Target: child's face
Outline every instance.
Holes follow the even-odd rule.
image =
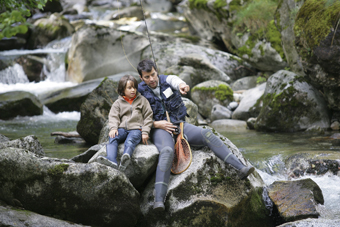
[[[131,98],[135,97],[137,89],[134,86],[133,82],[129,80],[128,82],[127,80],[126,86],[124,92],[124,93],[126,97],[131,99]]]

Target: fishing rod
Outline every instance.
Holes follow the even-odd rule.
[[[153,58],[155,64],[157,69],[158,69],[154,54],[152,45],[149,33],[147,24],[146,20],[143,6],[142,1],[143,0],[140,0],[140,1],[142,12],[144,19],[146,27],[146,29],[150,45]]]

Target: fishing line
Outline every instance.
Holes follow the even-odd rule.
[[[156,66],[156,68],[158,68],[157,65],[154,55],[154,54],[151,41],[149,34],[148,27],[146,21],[145,15],[143,7],[142,0],[140,0],[141,7],[145,23],[146,27],[146,29],[150,45],[153,58],[154,62]]]
[[[135,71],[139,72],[138,71],[129,60],[129,59],[126,53],[123,43],[123,36],[120,29],[119,28],[120,35],[120,39],[122,47],[125,57],[128,61],[129,63],[135,70]],[[118,6],[118,14],[119,20],[121,19],[120,16],[119,12],[120,12],[119,4],[117,4]],[[119,3],[118,0],[117,1],[117,3]]]
[[[146,20],[143,6],[142,1],[143,0],[140,0],[140,3],[145,24],[148,38],[150,45],[153,59],[157,69],[158,69],[154,54],[152,45],[151,41],[147,24]],[[123,36],[121,32],[121,30],[118,31],[120,31],[121,43],[124,54],[130,65],[137,71],[138,71],[129,60],[129,59],[126,53],[123,42]],[[121,19],[120,17],[119,10],[120,12],[119,4],[118,5],[118,14],[119,20]],[[119,3],[118,1],[116,2]]]

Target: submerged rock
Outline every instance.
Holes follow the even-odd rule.
[[[290,221],[294,221],[309,218],[318,218],[319,214],[316,207],[317,204],[324,204],[324,200],[322,192],[320,188],[313,180],[309,179],[303,179],[305,180],[293,181],[277,181],[268,187],[268,194],[271,199],[274,203],[277,208],[280,215],[286,222]]]
[[[28,116],[41,115],[43,112],[43,106],[36,96],[31,93],[22,91],[11,91],[13,92],[8,92],[0,94],[0,119],[7,120],[13,118],[17,116]]]
[[[39,141],[37,137],[33,135],[31,135],[19,139],[8,141],[3,142],[1,143],[0,141],[0,149],[11,147],[14,148],[18,148],[26,150],[31,152],[35,154],[40,156],[44,156],[45,154],[43,150],[43,148]]]

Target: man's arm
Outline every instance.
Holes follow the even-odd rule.
[[[166,82],[170,84],[171,87],[175,89],[180,91],[180,93],[184,95],[188,92],[190,91],[190,87],[182,80],[177,76],[173,75],[168,75],[166,79]]]

